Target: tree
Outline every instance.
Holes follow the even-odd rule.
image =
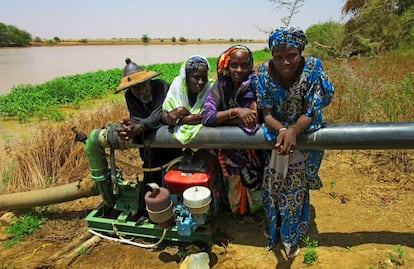
[[[288,10],[288,14],[286,17],[282,17],[281,20],[284,26],[289,26],[294,15],[298,13],[300,8],[302,7],[305,0],[294,0],[290,1],[276,0],[268,0],[276,7],[274,8],[280,10],[284,8]]]
[[[149,36],[147,34],[143,34],[141,38],[141,41],[144,43],[148,43],[150,40]]]
[[[408,47],[414,45],[414,1],[410,0],[348,0],[345,4],[342,9],[343,14],[351,17],[345,24],[345,32],[346,36],[343,45],[347,50],[351,51],[351,55],[361,54],[365,55],[369,54],[371,55],[406,46]]]
[[[32,38],[30,34],[27,32],[23,30],[21,30],[16,27],[12,25],[6,25],[2,23],[0,23],[0,46],[4,47],[8,46],[9,47],[19,47],[26,46],[30,45],[30,42]]]
[[[344,38],[344,29],[343,25],[337,22],[329,21],[324,23],[311,25],[311,26],[307,28],[306,33],[308,44],[306,51],[306,53],[322,58],[331,58],[347,56],[349,54],[343,51],[342,45]]]
[[[7,25],[6,25],[2,23],[0,23],[0,47],[4,47],[8,46],[9,43],[8,38],[6,34],[7,29]]]

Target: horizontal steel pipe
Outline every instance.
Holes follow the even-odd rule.
[[[49,188],[24,192],[0,195],[0,211],[4,210],[8,210],[29,208],[37,206],[44,206],[59,203],[75,200],[81,198],[98,195],[99,193],[94,184],[90,184],[89,182],[83,183],[77,182],[73,182],[68,184]]]
[[[414,149],[414,122],[383,122],[381,123],[358,123],[336,124],[328,124],[326,127],[314,132],[301,134],[298,138],[297,144],[297,148],[304,149]],[[151,147],[172,148],[184,147],[191,148],[246,148],[269,149],[274,148],[274,142],[265,140],[261,127],[255,135],[246,135],[240,128],[227,126],[215,127],[203,127],[200,131],[195,139],[190,143],[185,145],[180,144],[172,135],[167,126],[162,126],[157,132],[153,141],[148,141]],[[143,146],[136,144],[122,144],[123,148],[138,147]],[[119,141],[116,142],[106,141],[118,148]]]

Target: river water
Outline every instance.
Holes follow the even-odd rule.
[[[42,83],[57,77],[78,74],[100,70],[106,70],[116,68],[123,68],[125,64],[125,58],[129,57],[135,62],[140,65],[181,62],[191,55],[198,54],[208,57],[216,57],[223,51],[228,48],[232,44],[208,44],[204,45],[190,44],[188,45],[130,45],[74,46],[38,47],[20,48],[0,48],[0,95],[9,92],[12,87],[24,84],[35,84]],[[264,43],[250,43],[246,44],[252,51],[264,49],[267,45]]]

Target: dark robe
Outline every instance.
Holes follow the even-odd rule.
[[[145,104],[143,103],[134,96],[129,88],[125,93],[125,98],[131,118],[144,125],[144,129],[143,133],[134,137],[133,142],[137,144],[142,144],[145,146],[139,148],[140,156],[143,161],[143,168],[154,168],[159,167],[167,163],[181,155],[183,149],[177,148],[151,148],[148,144],[150,140],[154,137],[157,130],[162,126],[161,113],[162,105],[167,93],[169,86],[167,83],[160,79],[154,79],[150,81],[152,89],[152,94],[153,98],[151,103]],[[143,210],[139,210],[141,214],[145,214],[145,207],[143,203],[145,193],[150,190],[146,184],[152,182],[156,182],[161,187],[163,183],[164,170],[149,172],[144,172],[143,187],[145,188],[141,188],[141,198],[140,208]]]

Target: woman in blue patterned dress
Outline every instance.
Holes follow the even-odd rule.
[[[258,106],[262,113],[264,122],[263,128],[266,140],[276,141],[274,150],[268,151],[263,183],[263,195],[265,208],[269,226],[266,232],[269,237],[269,248],[271,249],[275,247],[279,234],[276,227],[280,227],[280,236],[288,259],[295,256],[300,252],[299,244],[303,239],[307,232],[309,224],[309,189],[320,189],[322,185],[318,173],[323,154],[322,150],[305,151],[296,149],[296,138],[300,133],[315,131],[324,126],[322,114],[322,109],[330,103],[334,93],[333,85],[326,75],[320,59],[313,57],[306,58],[301,55],[307,42],[304,32],[298,28],[278,28],[270,34],[268,42],[272,58],[259,66],[257,74],[252,77],[252,86],[256,89],[258,96]],[[285,160],[284,168],[279,166]]]

